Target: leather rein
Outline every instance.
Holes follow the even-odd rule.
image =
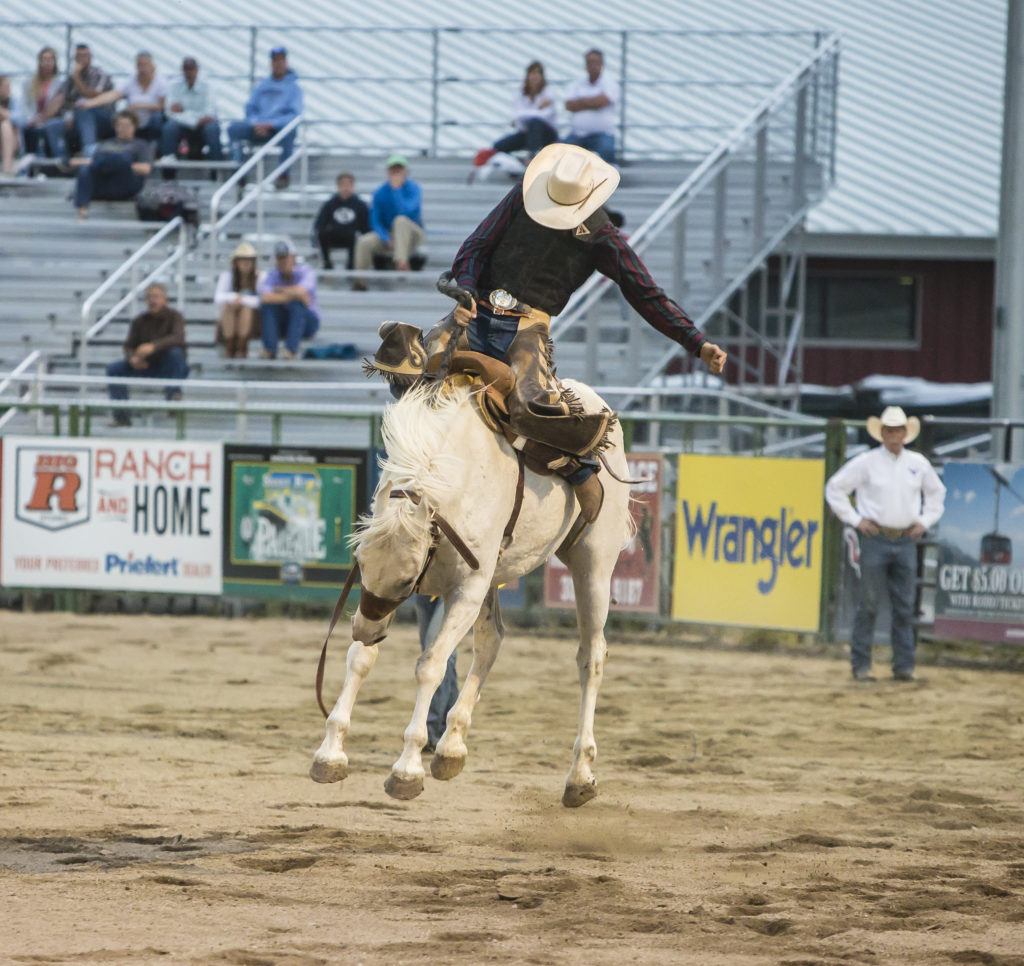
[[[448,521],[434,509],[430,514],[431,543],[422,568],[413,585],[409,594],[399,599],[392,599],[377,597],[364,587],[361,592],[360,609],[369,620],[379,620],[396,609],[404,600],[418,592],[421,583],[432,562],[443,535],[473,571],[479,570],[479,562],[474,554]],[[328,642],[342,613],[352,588],[359,575],[359,562],[354,560],[353,565],[335,605],[319,658],[315,681],[317,703],[325,719],[330,715],[322,699],[322,690]],[[525,457],[517,450],[518,476],[513,509],[503,533],[502,549],[510,542],[521,508],[525,485]],[[423,499],[416,491],[403,489],[391,489],[389,499],[408,499],[418,507]]]

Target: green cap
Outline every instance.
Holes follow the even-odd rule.
[[[408,167],[407,159],[403,156],[399,154],[391,154],[386,161],[386,167],[389,168],[395,166]]]

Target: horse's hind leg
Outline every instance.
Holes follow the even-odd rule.
[[[597,698],[603,677],[607,646],[603,631],[609,610],[610,569],[592,566],[593,555],[579,544],[569,556],[575,590],[580,640],[577,657],[581,697],[573,762],[567,777],[562,802],[565,807],[579,807],[597,795],[596,780],[592,770],[597,754],[594,730],[594,718]]]
[[[473,661],[458,699],[448,713],[446,731],[438,743],[435,755],[431,763],[431,775],[438,780],[449,780],[457,776],[464,767],[468,752],[465,740],[471,720],[472,711],[478,699],[484,682],[495,660],[503,638],[503,628],[498,601],[498,590],[493,586],[488,592],[474,626]]]
[[[327,783],[341,781],[348,776],[348,758],[344,751],[344,739],[350,727],[351,712],[359,689],[375,663],[378,653],[378,644],[367,645],[355,640],[349,648],[346,664],[346,675],[342,691],[327,720],[325,738],[316,753],[310,771],[310,777],[317,782]]]
[[[421,752],[428,739],[427,720],[431,700],[444,674],[449,657],[469,629],[480,609],[479,599],[463,591],[446,599],[446,615],[441,629],[434,641],[420,656],[416,665],[417,696],[411,720],[405,731],[403,752],[393,766],[385,785],[385,790],[389,796],[403,800],[415,799],[423,790],[424,771]]]

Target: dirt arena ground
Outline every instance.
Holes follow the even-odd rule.
[[[317,786],[305,774],[324,728],[311,691],[321,622],[0,613],[0,963],[150,963],[300,966],[315,964],[787,964],[1024,964],[1024,675],[928,667],[917,684],[853,684],[842,660],[614,642],[597,716],[599,798],[577,811],[559,805],[575,732],[577,697],[573,642],[511,632],[474,717],[467,769],[451,784],[429,780],[423,796],[409,804],[389,800],[382,788],[410,713],[416,640],[409,624],[395,629],[361,694],[348,747],[353,773],[343,785]],[[327,670],[332,695],[340,685],[346,640],[337,639]]]

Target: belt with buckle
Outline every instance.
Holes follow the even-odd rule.
[[[879,529],[880,534],[890,539],[898,539],[904,537],[907,533],[907,528],[893,528],[880,526]]]
[[[502,289],[492,290],[487,299],[481,301],[484,306],[488,308],[496,315],[503,315],[519,317],[529,316],[533,311],[532,307],[521,302],[508,292]]]

